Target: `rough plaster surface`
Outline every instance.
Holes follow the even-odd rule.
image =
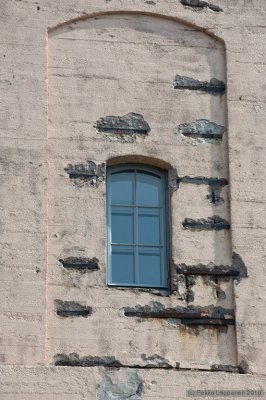
[[[76,162],[88,152],[95,163],[101,165],[117,155],[135,154],[162,159],[183,175],[190,173],[195,176],[200,167],[202,172],[223,179],[228,178],[227,152],[227,139],[220,140],[218,150],[203,137],[217,134],[222,139],[220,128],[226,124],[226,103],[224,94],[215,97],[205,93],[179,92],[172,87],[172,82],[177,72],[186,71],[203,80],[210,81],[215,78],[225,81],[225,52],[222,42],[179,22],[146,15],[125,13],[90,18],[63,26],[50,32],[48,38],[49,125],[48,130],[50,147],[49,160],[50,171],[49,182],[49,226],[51,239],[48,243],[48,251],[47,344],[47,360],[52,362],[55,354],[77,353],[82,357],[114,357],[123,365],[146,365],[139,355],[145,353],[148,357],[157,354],[170,360],[171,365],[178,363],[184,367],[200,366],[209,370],[213,364],[228,364],[237,365],[234,326],[222,333],[216,328],[205,329],[201,328],[197,340],[193,340],[193,330],[188,333],[177,325],[175,329],[164,321],[139,319],[128,320],[120,311],[124,306],[133,307],[137,304],[147,304],[146,298],[154,302],[154,296],[147,292],[141,296],[137,291],[119,292],[115,289],[108,289],[108,303],[106,303],[106,271],[105,184],[98,185],[96,190],[79,190],[71,183],[75,179],[72,168],[71,182],[62,175],[62,165]],[[204,190],[198,187],[180,197],[183,189],[192,189],[181,185],[171,198],[173,260],[193,261],[193,255],[199,263],[203,257],[190,249],[196,233],[184,231],[180,208],[186,216],[209,216],[212,211]],[[57,269],[58,259],[67,255],[69,238],[81,246],[89,256],[97,256],[103,265],[102,269],[87,279],[90,289],[84,284],[65,283],[70,276]],[[75,320],[70,324],[58,319],[51,306],[54,298],[69,301],[86,302],[94,311],[89,324]],[[206,235],[196,235],[209,261],[231,260],[230,234],[210,232]],[[199,121],[193,131],[199,129],[203,139],[196,150],[191,144],[190,137],[182,142],[178,141],[175,134],[176,125],[189,119]],[[203,298],[204,305],[214,304],[222,307],[226,300],[206,284],[202,287],[195,285],[194,290],[196,299]],[[161,299],[163,307],[170,308],[186,303],[186,298],[178,298],[174,292],[169,298]],[[101,130],[109,134],[123,134],[124,141],[110,142],[105,135],[99,134]],[[229,219],[229,204],[227,199],[217,212],[224,219]],[[70,236],[55,241],[52,235],[63,228]],[[81,228],[85,224],[85,232],[78,229],[76,234],[70,233],[73,227]],[[188,164],[185,160],[190,152],[196,157]],[[194,71],[193,62],[200,64],[199,70]],[[125,333],[122,338],[118,333],[122,326]],[[167,341],[173,341],[174,347],[165,346]],[[148,136],[139,134],[144,129],[149,131]],[[205,116],[219,125],[199,117]],[[79,335],[75,336],[73,329],[79,329]],[[132,143],[132,133],[138,134]],[[202,353],[202,347],[207,347],[207,353]],[[144,328],[150,332],[143,335]],[[179,244],[182,236],[182,250]],[[69,174],[69,166],[64,170]],[[128,131],[129,140],[125,140]],[[182,52],[183,58],[177,57]]]
[[[171,400],[175,399],[182,400],[201,398],[215,399],[232,398],[242,400],[247,398],[252,400],[265,398],[265,396],[255,397],[240,396],[232,397],[206,396],[200,397],[188,396],[187,391],[192,390],[248,390],[265,391],[266,383],[265,375],[245,375],[221,372],[182,371],[130,369],[126,368],[120,369],[107,369],[103,367],[85,368],[53,367],[41,367],[1,366],[0,398],[2,400],[45,400],[84,400],[134,400],[144,400],[157,399]]]
[[[143,393],[132,386],[133,396],[144,398],[184,398],[187,383],[208,388],[229,386],[234,388],[266,385],[261,374],[265,374],[265,282],[264,278],[266,214],[265,175],[265,59],[265,0],[218,1],[223,12],[212,12],[210,8],[194,9],[172,0],[148,2],[137,0],[109,1],[75,0],[60,2],[45,0],[38,4],[34,0],[2,1],[0,18],[1,68],[1,209],[1,340],[0,363],[30,366],[51,363],[55,354],[76,352],[81,356],[115,357],[123,364],[145,366],[145,358],[159,355],[174,365],[179,361],[183,368],[209,368],[215,364],[243,365],[244,371],[254,375],[241,375],[220,373],[140,370],[137,377],[145,383]],[[211,304],[228,308],[235,307],[236,329],[229,327],[227,333],[216,330],[182,328],[172,320],[159,321],[126,319],[119,315],[118,309],[158,301],[158,294],[141,291],[112,289],[105,286],[105,186],[103,181],[97,188],[74,184],[64,170],[69,164],[76,165],[92,160],[98,166],[114,157],[133,154],[160,159],[174,167],[180,176],[228,179],[230,184],[221,188],[222,202],[215,206],[207,200],[208,186],[181,183],[171,197],[172,223],[172,264],[201,265],[232,265],[232,251],[240,255],[248,271],[248,277],[239,281],[207,282],[200,276],[190,288],[194,293],[193,305],[204,307]],[[122,368],[120,372],[94,368],[87,371],[68,367],[7,367],[1,367],[1,395],[3,399],[27,399],[95,398],[98,385],[106,381],[109,389],[119,383],[127,385],[129,372]],[[132,112],[142,115],[152,129],[146,138],[137,137],[135,142],[111,142],[94,128],[95,121],[108,115],[125,115]],[[205,118],[228,129],[218,145],[186,137],[179,140],[174,133],[176,126]],[[207,93],[172,89],[175,75],[187,76],[202,82],[218,79],[226,83],[226,94],[213,96]],[[230,231],[208,232],[192,232],[181,227],[185,218],[205,219],[216,214],[230,222]],[[89,318],[63,319],[54,313],[54,299],[84,303],[97,310]],[[63,269],[59,261],[68,257],[98,258],[101,269],[87,273]],[[186,297],[173,294],[168,297],[159,296],[159,301],[167,307],[183,306]],[[226,43],[204,34],[204,30],[222,39]],[[97,13],[106,13],[100,18],[87,18]],[[219,287],[227,296],[219,296]]]

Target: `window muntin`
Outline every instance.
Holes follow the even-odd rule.
[[[108,285],[164,288],[168,288],[167,241],[167,217],[166,202],[167,198],[166,177],[162,171],[145,166],[132,164],[128,165],[109,167],[107,173],[108,256]]]

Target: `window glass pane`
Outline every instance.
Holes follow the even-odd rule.
[[[124,173],[120,173],[112,174],[111,177],[111,204],[122,204],[129,205],[133,204],[133,183],[134,173],[128,172]]]
[[[129,207],[111,207],[111,239],[112,243],[133,244],[133,208]]]
[[[139,250],[139,285],[156,286],[162,286],[161,279],[161,253],[160,249],[156,248],[144,248],[140,247]]]
[[[143,287],[167,287],[168,281],[166,258],[167,260],[166,247],[165,206],[165,177],[148,167],[135,164],[129,164],[119,167],[110,167],[108,174],[108,220],[110,224],[108,228],[109,254],[109,283],[113,285]]]
[[[116,284],[134,284],[134,260],[133,247],[127,246],[112,246],[111,263],[112,264],[111,283]]]
[[[136,179],[136,191],[137,191],[136,195],[137,205],[158,206],[160,205],[160,197],[161,181],[160,177],[156,177],[152,175],[143,173],[138,173]]]
[[[160,209],[155,209],[143,208],[139,207],[138,210],[138,244],[147,245],[160,245]]]

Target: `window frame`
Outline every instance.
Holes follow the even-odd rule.
[[[169,211],[168,180],[167,171],[149,165],[134,163],[124,163],[122,164],[114,165],[107,167],[106,178],[106,203],[107,249],[107,275],[106,273],[107,286],[114,287],[147,288],[156,289],[169,289],[170,280],[169,277]],[[163,256],[164,260],[160,266],[161,280],[162,284],[160,285],[127,283],[127,284],[111,282],[112,273],[111,250],[111,205],[110,201],[111,197],[110,190],[111,192],[111,176],[113,173],[126,172],[127,170],[134,171],[135,173],[143,171],[154,176],[159,176],[162,184],[160,195],[163,213],[160,230],[162,230],[162,225],[164,225],[164,244],[162,245],[163,249]],[[134,271],[136,271],[135,256],[134,257]],[[133,229],[136,229],[135,224],[135,218],[134,216]],[[134,248],[139,245],[134,243]],[[134,190],[136,190],[135,186]]]

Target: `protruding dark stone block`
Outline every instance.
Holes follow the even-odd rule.
[[[95,356],[84,356],[80,357],[77,353],[73,353],[67,354],[59,353],[54,356],[54,365],[58,366],[81,367],[97,367],[101,366],[109,368],[128,368],[151,369],[155,368],[170,369],[179,369],[180,364],[177,362],[173,365],[170,364],[167,359],[156,354],[151,356],[146,356],[146,354],[141,354],[141,358],[146,364],[123,364],[119,361],[113,356],[107,356],[103,357]]]
[[[210,203],[216,206],[219,205],[225,201],[221,195],[221,193],[222,187],[228,185],[228,180],[224,178],[217,178],[197,177],[193,177],[185,176],[183,177],[176,177],[176,187],[181,183],[199,185],[208,185],[209,194],[206,197]]]
[[[207,139],[211,139],[222,140],[224,132],[225,132],[226,128],[215,123],[205,119],[201,119],[194,122],[181,124],[182,125],[177,126],[176,131],[177,134],[181,134],[187,137]]]
[[[226,325],[233,325],[235,324],[235,320],[233,319],[225,319],[207,318],[192,319],[186,318],[188,319],[181,319],[181,324],[186,325],[219,325],[217,326]]]
[[[84,367],[94,367],[103,366],[108,367],[119,368],[122,366],[120,362],[116,360],[114,356],[107,357],[87,356],[81,357],[76,353],[71,353],[69,354],[56,354],[54,357],[54,364],[57,366],[61,366]]]
[[[173,85],[174,89],[181,89],[186,90],[184,89],[195,91],[201,91],[215,95],[219,94],[223,94],[225,91],[225,84],[224,82],[217,79],[213,78],[208,82],[209,81],[202,81],[196,80],[192,78],[184,76],[176,75]]]
[[[65,268],[71,270],[76,270],[81,272],[94,271],[99,269],[99,261],[96,257],[92,258],[74,257],[69,257],[64,259],[65,260],[61,259],[59,261],[63,266]]]
[[[177,274],[182,274],[195,276],[193,275],[201,275],[222,276],[239,276],[240,272],[232,266],[224,265],[215,265],[214,263],[210,263],[206,265],[202,264],[192,265],[180,264],[176,266],[176,270]]]
[[[198,230],[196,231],[207,230],[226,230],[230,229],[230,225],[227,221],[222,218],[218,216],[215,215],[206,219],[199,219],[195,220],[190,218],[186,218],[183,222],[182,224],[185,229]]]
[[[79,187],[86,183],[91,187],[97,188],[100,182],[104,180],[105,176],[105,163],[97,165],[92,161],[88,161],[84,164],[76,164],[74,165],[70,164],[64,169],[68,174],[71,180],[73,180]]]
[[[99,132],[115,134],[133,135],[136,134],[143,135],[147,135],[150,131],[150,127],[142,115],[135,113],[130,113],[123,116],[107,116],[99,119],[96,123],[95,127]]]
[[[195,325],[228,325],[234,324],[234,311],[230,309],[225,309],[221,307],[216,307],[212,305],[204,307],[196,307],[192,306],[184,307],[179,307],[167,308],[162,304],[158,302],[150,302],[149,304],[144,306],[138,305],[134,307],[125,307],[123,310],[126,317],[152,318],[165,319],[179,319],[181,324],[193,324],[193,319]]]
[[[215,364],[211,365],[211,370],[214,371],[221,371],[226,372],[237,373],[239,372],[239,368],[237,366],[227,365],[218,364]]]
[[[217,265],[213,263],[192,265],[187,265],[183,263],[176,266],[176,273],[181,275],[179,276],[190,275],[218,276],[221,277],[233,277],[239,279],[244,278],[248,276],[247,272],[247,268],[244,263],[241,257],[237,253],[233,253],[232,261],[232,265]]]
[[[173,368],[173,366],[168,362],[170,361],[161,356],[157,354],[151,355],[153,356],[148,356],[144,353],[145,354],[141,354],[141,359],[146,363],[146,367],[153,368],[174,369]]]
[[[183,177],[177,177],[177,183],[185,183],[198,185],[219,186],[224,186],[228,185],[228,180],[224,178],[210,178],[204,177],[198,176],[200,177],[193,177],[185,176]]]
[[[65,317],[84,317],[86,318],[91,315],[92,311],[92,308],[88,306],[82,305],[81,304],[74,301],[68,301],[56,300],[54,301],[55,307],[55,311],[58,316]]]
[[[208,8],[213,11],[217,12],[221,12],[224,10],[218,6],[205,2],[207,1],[199,0],[180,0],[180,2],[182,5],[191,7],[197,9]]]

